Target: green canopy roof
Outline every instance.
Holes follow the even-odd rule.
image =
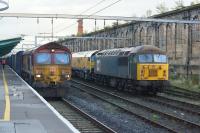
[[[19,42],[23,39],[21,37],[17,37],[17,38],[8,39],[4,40],[0,40],[0,57],[5,55],[11,52],[12,49],[19,43],[21,43]]]

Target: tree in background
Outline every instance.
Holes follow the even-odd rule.
[[[161,14],[169,11],[169,10],[168,6],[167,8],[164,2],[161,3],[156,6],[156,9],[157,13]],[[183,0],[178,0],[174,1],[175,3],[175,7],[171,8],[171,10],[173,10],[180,9],[185,7]],[[141,16],[144,17],[149,17],[153,15],[153,11],[150,9],[148,9],[144,15]],[[194,0],[189,4],[191,5],[200,4],[200,0]],[[136,17],[136,15],[133,15],[133,17]]]
[[[164,2],[163,2],[158,5],[156,7],[157,12],[160,14],[167,12],[169,10],[166,6]]]
[[[185,7],[184,4],[183,0],[179,0],[175,1],[175,7],[171,9],[174,9],[172,10],[180,9]]]
[[[112,25],[112,27],[117,27],[119,24],[119,22],[113,22]]]
[[[200,2],[199,0],[193,0],[191,3],[191,5],[199,4]]]
[[[146,12],[146,13],[145,17],[149,17],[152,16],[152,10],[148,9]]]
[[[133,15],[132,13],[132,17],[136,17],[138,16],[134,13]]]
[[[83,34],[87,34],[90,33],[86,30],[85,29]]]

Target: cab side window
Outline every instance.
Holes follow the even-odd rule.
[[[92,62],[96,60],[96,56],[94,54],[93,56],[92,54],[91,59]]]
[[[138,61],[138,55],[133,55],[133,59],[132,57],[133,61],[133,63],[137,63]]]

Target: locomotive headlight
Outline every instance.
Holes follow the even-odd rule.
[[[36,74],[36,78],[41,78],[41,75],[40,74]]]
[[[68,74],[66,74],[65,77],[68,78],[71,76]]]
[[[62,76],[65,78],[70,78],[70,74],[66,73],[65,71],[61,71]]]

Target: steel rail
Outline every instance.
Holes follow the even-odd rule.
[[[192,110],[186,108],[173,105],[171,103],[167,103],[162,101],[157,100],[159,99],[144,98],[141,100],[149,101],[150,102],[159,104],[164,106],[173,108],[184,111],[190,113],[197,115],[199,115],[200,117],[200,112],[199,112]]]
[[[153,121],[141,115],[135,113],[129,110],[118,105],[108,101],[92,93],[86,92],[93,96],[108,103],[110,103],[110,104],[115,106],[123,110],[127,113],[135,116],[138,117],[138,118],[143,120],[149,123],[158,127],[166,129],[166,130],[171,132],[174,133],[178,133],[178,132],[171,128],[166,127],[166,126],[159,123],[160,122]],[[83,89],[79,88],[75,86],[71,86],[78,89],[79,89],[83,91],[86,91]]]
[[[200,98],[200,93],[198,92],[194,92],[196,91],[188,90],[180,87],[174,86],[170,86],[172,87],[168,90],[174,90],[182,92],[186,94],[192,95]]]
[[[84,118],[88,119],[88,120],[93,122],[95,126],[96,125],[97,126],[104,131],[108,133],[116,133],[116,131],[115,131],[109,127],[99,121],[93,117],[83,111],[74,105],[64,98],[62,98],[62,100],[65,104],[69,106],[74,110],[76,111],[83,116],[84,116]]]
[[[86,86],[102,93],[118,98],[123,100],[127,102],[128,103],[136,105],[142,108],[144,108],[150,111],[157,113],[161,115],[163,115],[171,119],[174,119],[178,121],[183,123],[187,123],[190,127],[193,127],[200,128],[200,125],[199,125],[195,123],[181,118],[171,115],[167,113],[164,113],[160,111],[153,109],[144,105],[142,105],[138,103],[131,101],[130,100],[114,94],[101,90],[91,86],[84,83],[78,82],[73,80],[73,82],[77,82],[75,83],[80,84]]]
[[[159,95],[156,97],[161,98],[165,100],[170,100],[172,102],[178,102],[179,104],[183,104],[185,106],[190,106],[190,108],[193,107],[191,108],[199,109],[200,110],[200,106],[195,104],[192,104],[187,102],[174,99],[169,98],[165,96]],[[199,112],[200,112],[200,111],[199,111]]]
[[[176,89],[167,89],[163,91],[165,92],[163,93],[170,95],[179,96],[177,97],[187,98],[195,100],[200,100],[199,94],[194,93],[196,92],[193,93],[180,90]]]

